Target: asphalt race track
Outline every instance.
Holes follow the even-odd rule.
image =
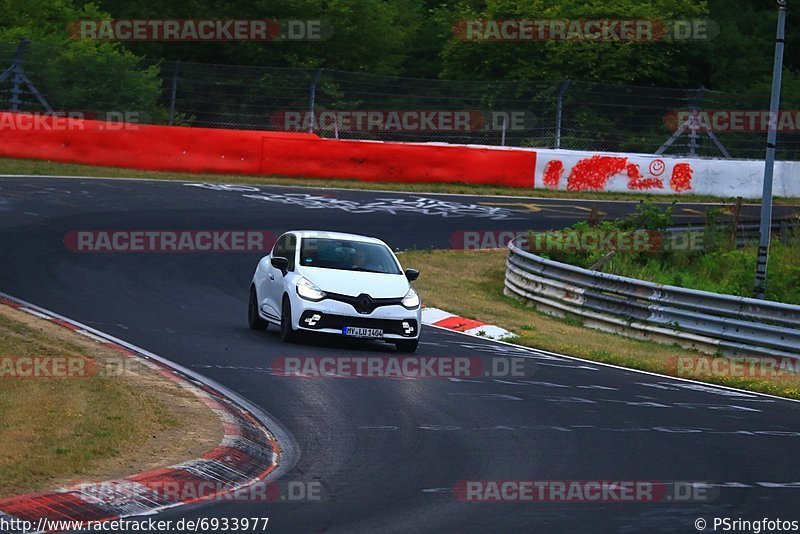
[[[247,286],[260,253],[73,253],[64,246],[64,234],[75,229],[268,229],[276,233],[288,229],[326,229],[375,235],[398,249],[447,246],[453,232],[477,229],[549,229],[586,219],[592,202],[541,200],[259,187],[257,191],[223,190],[167,182],[0,177],[0,290],[82,322],[180,363],[221,383],[268,411],[293,434],[301,457],[286,479],[322,483],[325,498],[320,502],[218,502],[163,512],[163,519],[211,517],[270,517],[270,532],[591,532],[694,531],[696,518],[800,519],[800,404],[555,357],[431,328],[424,331],[419,356],[517,356],[531,361],[532,375],[523,379],[307,379],[273,376],[270,361],[280,356],[393,354],[394,348],[378,344],[323,343],[283,344],[273,327],[267,332],[250,331],[246,322]],[[707,482],[713,485],[708,501],[521,503],[470,503],[457,501],[451,490],[461,480],[630,480]],[[632,210],[630,203],[595,203],[610,218]],[[679,205],[675,213],[687,220],[701,220],[703,206]],[[745,217],[754,218],[758,208],[751,207]]]

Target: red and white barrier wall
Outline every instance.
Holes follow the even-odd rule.
[[[105,122],[88,120],[23,120],[27,114],[0,113],[0,156],[165,171],[276,175],[316,178],[346,178],[371,181],[422,182],[463,182],[533,188],[536,153],[529,151],[502,151],[453,145],[438,145],[326,140],[312,134],[178,127],[130,124],[112,129]]]
[[[728,160],[629,154],[537,149],[536,187],[574,191],[645,192],[657,194],[703,194],[727,197],[757,198],[761,196],[764,167],[764,162],[759,160]],[[776,161],[774,179],[774,194],[778,196],[800,197],[800,162]]]
[[[0,156],[163,171],[351,179],[386,182],[454,182],[577,191],[644,192],[659,194],[705,194],[726,197],[760,198],[764,164],[758,160],[728,160],[540,149],[509,148],[462,145],[381,142],[324,139],[312,134],[139,125],[111,128],[105,122],[71,119],[64,128],[50,120],[19,113],[0,112]],[[776,162],[774,195],[800,198],[800,162]]]

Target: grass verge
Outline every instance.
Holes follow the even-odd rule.
[[[504,327],[520,336],[512,341],[519,345],[561,353],[585,359],[674,376],[680,376],[674,363],[676,357],[701,355],[679,347],[632,339],[587,328],[577,319],[559,319],[540,313],[522,303],[503,294],[506,251],[473,251],[428,250],[404,252],[401,258],[404,267],[419,268],[422,274],[415,284],[426,305],[441,308],[449,312]],[[765,378],[721,377],[692,377],[702,381],[796,399],[800,399],[800,375],[787,374]]]
[[[294,178],[274,176],[206,174],[148,171],[122,168],[93,166],[38,160],[0,158],[0,174],[18,174],[80,176],[118,178],[134,178],[238,184],[298,186],[314,188],[333,188],[390,191],[421,193],[461,194],[481,196],[493,195],[532,198],[614,201],[634,201],[655,199],[659,202],[730,203],[731,199],[706,195],[653,195],[637,193],[587,192],[558,191],[546,189],[529,189],[459,183],[414,183],[368,182],[356,180],[334,179]],[[775,197],[775,205],[800,205],[800,198],[787,198]]]
[[[0,304],[0,370],[0,420],[0,498],[77,483],[118,478],[196,458],[216,446],[221,441],[222,431],[220,420],[191,393],[138,362],[126,357],[125,373],[119,376],[105,376],[101,373],[79,378],[16,377],[14,359],[25,356],[48,357],[85,357],[99,367],[119,364],[121,355],[112,349],[46,321]]]
[[[656,257],[644,257],[627,254],[618,254],[603,267],[602,271],[657,283],[746,297],[753,297],[754,276],[757,260],[758,244],[752,243],[744,247],[710,251],[698,256],[676,253],[667,259]],[[766,298],[775,301],[800,305],[800,260],[800,237],[787,240],[772,239],[770,247],[768,281],[766,289]]]
[[[706,225],[687,234],[670,237],[663,232],[674,224],[671,207],[664,212],[657,206],[647,203],[636,205],[636,212],[616,220],[601,221],[594,227],[584,220],[562,231],[529,236],[529,240],[537,250],[546,249],[541,255],[561,262],[585,268],[595,268],[604,272],[662,284],[744,297],[754,297],[754,281],[758,252],[758,238],[751,237],[749,241],[737,244],[730,217],[723,218],[719,208],[711,208],[706,214]],[[770,246],[768,281],[766,288],[766,298],[773,301],[800,305],[800,262],[796,261],[800,254],[800,230],[788,228],[773,232]],[[622,246],[612,255],[606,255],[614,246],[590,245],[592,238],[598,244],[600,235],[618,237]],[[644,238],[638,246],[633,246],[632,231],[647,230],[652,234],[638,234]],[[645,243],[652,235],[654,248],[650,249]]]

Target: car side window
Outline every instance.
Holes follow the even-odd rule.
[[[297,248],[297,238],[292,234],[288,234],[290,235],[284,236],[287,238],[285,250],[285,256],[288,260],[288,264],[287,271],[295,271],[295,260]]]

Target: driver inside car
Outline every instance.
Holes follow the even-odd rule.
[[[368,254],[362,249],[356,249],[355,253],[352,259],[352,269],[362,269],[372,271],[380,271],[382,267],[373,261],[372,261]]]

